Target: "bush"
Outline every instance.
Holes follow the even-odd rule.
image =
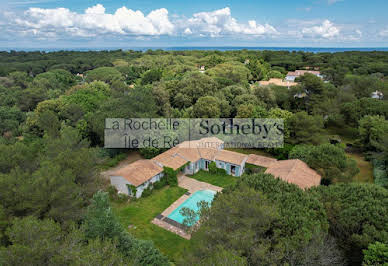
[[[388,245],[380,242],[375,242],[374,244],[370,244],[367,249],[363,251],[364,255],[363,265],[367,266],[378,265],[388,265]]]
[[[246,163],[245,166],[245,173],[248,174],[264,173],[264,172],[266,168],[259,166],[258,166],[251,164]]]
[[[216,168],[216,174],[219,175],[227,175],[227,173],[225,169],[221,168]]]
[[[146,147],[148,148],[142,148],[139,150],[141,155],[146,159],[150,159],[155,157],[161,153],[165,151],[165,149],[161,149],[150,147]]]
[[[289,155],[289,159],[299,159],[305,162],[312,168],[322,175],[323,180],[323,184],[329,184],[333,182],[346,182],[350,181],[352,177],[356,175],[359,171],[356,163],[354,160],[347,157],[344,149],[338,146],[330,144],[323,144],[318,146],[308,145],[298,145],[293,148]]]
[[[374,169],[373,168],[374,183],[377,185],[382,186],[386,188],[388,188],[388,177],[386,168],[387,166],[381,161],[375,160],[373,161]]]
[[[275,156],[276,159],[281,160],[286,160],[289,158],[289,154],[294,147],[294,145],[289,144],[285,143],[283,147],[284,148],[280,148],[266,149],[266,152],[270,153],[271,155]]]
[[[217,174],[217,169],[218,169],[215,162],[211,162],[208,167],[210,173],[215,174]]]
[[[167,185],[167,179],[168,178],[164,177],[162,178],[158,181],[154,183],[153,184],[154,189],[160,189]]]
[[[135,186],[128,184],[127,185],[128,189],[131,193],[131,195],[132,197],[136,197],[137,189]]]
[[[110,198],[113,199],[117,196],[118,192],[116,188],[114,186],[110,185],[107,190],[108,193]]]
[[[121,203],[125,202],[129,200],[129,196],[125,194],[122,193],[118,193],[117,196],[116,202]]]
[[[126,158],[127,158],[128,155],[125,153],[121,153],[117,154],[112,156],[114,157],[106,158],[104,161],[101,167],[104,169],[106,168],[110,168],[115,166],[119,164],[118,163]],[[100,155],[104,155],[104,157],[107,153],[110,156],[109,152],[102,151],[98,156]]]
[[[128,199],[128,195],[122,193],[118,193],[117,189],[113,186],[109,186],[107,190],[108,194],[109,194],[109,198],[113,201],[121,203],[127,201]]]
[[[175,171],[171,168],[167,167],[164,167],[164,171],[166,180],[168,185],[173,186],[177,186],[178,182],[177,177],[177,171]]]
[[[152,193],[153,187],[151,183],[147,188],[143,190],[142,197],[147,197],[151,195]]]

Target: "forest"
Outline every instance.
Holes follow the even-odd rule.
[[[233,51],[165,51],[161,50],[135,51],[116,51],[0,52],[0,265],[388,265],[388,52],[361,52],[319,53],[239,50]],[[169,256],[151,240],[135,236],[124,226],[112,207],[119,199],[100,175],[100,171],[116,165],[128,155],[128,149],[104,149],[104,120],[112,117],[123,118],[170,117],[175,118],[284,118],[285,132],[284,148],[259,150],[278,159],[301,159],[322,176],[320,187],[304,190],[263,173],[246,173],[236,182],[217,195],[211,207],[201,215],[201,226],[179,256]],[[275,85],[260,86],[258,82],[286,76],[288,72],[299,69],[319,69],[324,79],[308,73],[296,79],[298,85],[289,88]],[[158,149],[142,149],[138,151],[146,159],[163,152]],[[365,173],[356,158],[371,166],[370,174]],[[376,90],[384,95],[381,100],[370,97]]]

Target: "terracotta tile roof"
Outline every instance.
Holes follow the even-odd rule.
[[[177,154],[187,160],[191,162],[195,162],[201,159],[200,154],[198,150],[200,150],[197,148],[178,148],[177,150]]]
[[[321,176],[318,174],[305,163],[297,158],[293,160],[284,160],[275,162],[270,165],[265,172],[266,173],[271,174],[287,182],[292,183],[297,185],[303,189],[312,187],[320,185]]]
[[[297,86],[299,84],[295,82],[283,81],[282,79],[272,78],[270,80],[266,81],[259,81],[259,85],[263,86],[267,86],[273,84],[279,86],[289,87],[293,86]]]
[[[153,158],[152,160],[157,162],[163,165],[164,166],[169,167],[175,170],[176,170],[186,164],[189,160],[186,159],[178,154],[179,147],[175,147]]]
[[[244,160],[246,160],[247,156],[247,155],[235,152],[225,150],[221,150],[215,155],[215,159],[217,160],[226,162],[238,165],[241,165]]]
[[[297,70],[294,72],[288,72],[287,76],[301,76],[307,73],[313,74],[316,75],[320,75],[320,71],[304,70]]]
[[[267,168],[273,163],[278,161],[276,159],[267,157],[254,154],[250,154],[246,162],[247,163],[263,167]]]
[[[218,150],[217,149],[207,148],[200,148],[202,149],[198,149],[198,150],[200,154],[201,158],[208,160],[214,160],[215,157],[218,152]]]
[[[113,176],[121,176],[130,182],[133,186],[138,186],[142,184],[156,175],[162,172],[163,168],[156,164],[154,161],[150,160],[138,160],[120,169],[113,174]]]
[[[199,145],[199,141],[197,140],[193,140],[191,141],[185,141],[177,145],[177,147],[182,148],[197,148]]]
[[[217,149],[225,142],[215,137],[208,137],[197,140],[185,141],[179,144],[178,147],[183,148],[213,148]]]

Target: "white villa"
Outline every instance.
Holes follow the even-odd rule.
[[[376,90],[376,91],[371,93],[371,98],[375,99],[379,99],[379,100],[383,99],[384,95],[383,94],[381,91]]]
[[[227,174],[238,177],[244,173],[246,163],[266,168],[266,173],[269,173],[288,182],[293,183],[304,189],[310,187],[319,185],[321,180],[321,176],[311,169],[303,162],[299,160],[292,160],[278,161],[275,159],[253,154],[248,155],[226,150],[224,150],[224,142],[217,138],[211,137],[193,141],[186,141],[149,160],[139,160],[124,167],[115,172],[110,178],[111,184],[120,192],[131,196],[132,192],[127,185],[136,186],[136,197],[140,198],[144,190],[154,183],[160,180],[164,176],[163,167],[168,167],[174,170],[180,170],[183,174],[192,175],[196,173],[201,169],[208,170],[210,162],[215,162],[217,168],[223,168]]]
[[[294,72],[288,72],[287,76],[286,76],[285,80],[290,82],[294,82],[296,78],[305,75],[307,73],[313,74],[314,75],[322,79],[323,79],[323,75],[321,75],[320,71],[306,70],[297,70]]]
[[[283,80],[279,78],[272,78],[267,81],[259,81],[259,85],[262,86],[274,85],[278,86],[287,87],[288,89],[293,86],[297,86],[298,84],[297,82],[291,81]]]

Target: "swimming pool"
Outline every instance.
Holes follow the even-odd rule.
[[[209,205],[210,205],[216,193],[215,191],[211,190],[199,190],[194,193],[180,205],[173,211],[167,216],[169,218],[181,224],[183,224],[183,222],[185,218],[180,214],[180,210],[185,207],[191,209],[195,211],[198,211],[199,207],[198,209],[197,203],[201,201],[205,201],[209,203]]]

